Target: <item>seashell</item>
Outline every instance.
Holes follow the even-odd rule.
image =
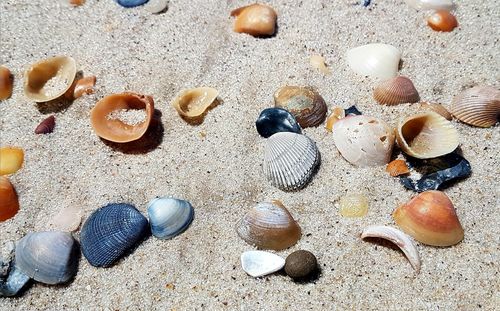
[[[352,70],[357,73],[364,76],[369,76],[373,78],[387,79],[395,77],[397,74],[401,55],[401,53],[398,49],[391,45],[385,44],[375,43],[361,46],[348,50],[346,55],[347,61]]]
[[[337,106],[333,108],[332,112],[328,117],[326,121],[326,126],[324,127],[328,130],[326,131],[332,132],[333,128],[333,126],[336,122],[345,117],[345,110],[342,108],[338,106]]]
[[[452,115],[461,121],[470,125],[481,127],[489,127],[496,124],[500,115],[500,91],[493,87],[487,86],[476,86],[462,92],[453,99],[450,109]]]
[[[400,76],[393,78],[389,79],[382,82],[376,86],[373,92],[373,96],[376,101],[380,104],[389,105],[394,105],[402,103],[414,103],[420,100],[419,95],[412,82],[409,78]]]
[[[80,97],[84,95],[93,94],[94,92],[94,88],[96,81],[96,77],[94,76],[87,76],[89,77],[82,78],[76,81],[72,96],[75,99]]]
[[[337,148],[343,157],[352,164],[360,167],[383,165],[389,162],[394,142],[394,136],[393,129],[382,120],[372,117],[362,115],[358,116],[350,116],[342,119],[335,123],[333,128],[334,134],[334,141]]]
[[[422,102],[421,101],[419,105],[421,109],[431,110],[437,113],[445,118],[450,121],[452,120],[452,116],[450,112],[442,105],[437,103]]]
[[[35,130],[35,134],[45,134],[52,133],[55,127],[55,116],[52,115],[45,119],[37,126]]]
[[[277,90],[274,95],[275,107],[284,108],[294,115],[297,121],[302,128],[316,126],[322,123],[326,119],[327,107],[325,101],[313,88],[309,87],[286,86]]]
[[[192,120],[196,120],[202,117],[207,110],[216,100],[218,95],[218,91],[216,89],[208,87],[200,87],[198,88],[188,89],[182,91],[176,96],[172,102],[172,106],[176,109],[179,115],[183,118],[188,121]]]
[[[454,4],[452,0],[405,0],[407,4],[414,8],[414,9],[421,10],[445,10],[450,11],[454,9]]]
[[[287,275],[296,280],[304,279],[309,277],[315,274],[318,270],[318,265],[316,257],[311,252],[304,250],[298,250],[293,252],[286,258],[285,263],[285,271]]]
[[[105,206],[93,212],[84,224],[81,230],[80,241],[83,254],[92,266],[99,267],[109,267],[143,238],[148,234],[148,221],[133,205],[122,203],[113,203]]]
[[[464,232],[456,213],[453,204],[447,196],[442,191],[431,190],[419,194],[413,198],[407,203],[399,207],[394,211],[393,216],[395,221],[402,230],[418,241],[427,245],[440,246],[450,246],[458,243],[464,238]]]
[[[69,232],[73,232],[77,230],[80,225],[82,218],[82,212],[80,208],[76,207],[68,207],[60,210],[52,219],[49,223],[49,227],[60,231]]]
[[[14,187],[11,183],[7,177],[0,176],[0,222],[7,220],[11,218],[16,215],[19,209],[19,203],[17,194]]]
[[[249,211],[238,223],[236,229],[239,236],[249,244],[253,245],[263,249],[281,250],[292,246],[300,239],[301,233],[301,228],[281,202],[277,200],[273,200],[270,204],[269,202],[260,203]]]
[[[0,66],[0,100],[4,100],[10,98],[12,94],[13,86],[13,76],[8,68],[4,66]]]
[[[447,10],[438,10],[429,17],[427,21],[429,27],[436,31],[450,32],[459,25],[458,24],[456,17]]]
[[[386,168],[386,172],[387,172],[393,177],[410,173],[410,171],[404,160],[400,159],[397,159],[392,161],[388,164]]]
[[[69,3],[74,6],[80,6],[84,4],[85,2],[85,0],[69,0]]]
[[[261,277],[266,275],[271,274],[282,269],[285,265],[285,259],[279,256],[269,252],[261,251],[247,251],[241,254],[241,264],[244,271],[248,274],[253,277]]]
[[[235,17],[234,31],[238,33],[246,33],[256,37],[275,35],[277,15],[274,9],[267,5],[256,3],[251,5],[246,6],[236,9],[231,12],[231,16]]]
[[[37,281],[50,285],[64,283],[68,281],[75,276],[78,268],[79,252],[78,245],[70,233],[54,231],[29,233],[18,242],[15,253],[15,265],[23,273]]]
[[[120,6],[128,8],[139,6],[144,4],[149,1],[147,0],[115,0]]]
[[[126,93],[108,95],[99,101],[91,111],[91,123],[93,128],[97,135],[105,139],[113,142],[122,143],[133,141],[139,139],[146,133],[154,113],[154,102],[152,97],[131,92],[124,92]],[[138,122],[133,121],[125,122],[118,118],[114,118],[112,114],[125,110],[141,110],[144,109],[146,114],[145,120]]]
[[[59,56],[42,60],[31,65],[29,69],[25,73],[24,90],[25,94],[28,98],[37,102],[46,102],[58,98],[66,93],[67,90],[72,86],[76,73],[76,63],[73,58],[65,56]]]
[[[329,68],[326,66],[325,59],[323,56],[317,54],[313,54],[310,58],[310,65],[315,68],[322,72],[323,74],[327,75],[331,73]]]
[[[340,208],[339,210],[341,215],[345,217],[362,217],[366,215],[368,211],[368,201],[366,197],[362,194],[358,193],[359,194],[349,194],[340,198],[340,203],[339,201]]]
[[[435,158],[452,152],[458,147],[459,143],[458,134],[457,130],[453,127],[452,123],[437,113],[430,111],[428,112],[419,114],[408,117],[400,121],[397,128],[396,137],[399,147],[407,154],[413,157],[421,159]]]
[[[9,272],[6,280],[0,279],[0,297],[9,297],[16,296],[24,288],[31,278],[19,270],[16,266],[12,266]]]
[[[401,249],[409,261],[412,266],[418,274],[420,272],[421,262],[419,254],[415,244],[409,236],[399,230],[391,227],[385,226],[369,226],[365,228],[361,234],[361,238],[364,239],[368,237],[381,238],[389,241],[393,243]]]
[[[2,147],[0,150],[0,175],[12,174],[18,171],[22,167],[24,160],[24,153],[23,149],[16,147]]]
[[[354,105],[346,109],[345,110],[345,116],[354,115],[362,115],[362,112],[358,110],[356,106]]]
[[[267,138],[278,132],[293,132],[299,134],[301,133],[301,129],[295,118],[291,113],[284,109],[278,108],[267,108],[262,111],[259,116],[256,122],[256,127],[257,131],[262,137]]]
[[[153,14],[159,14],[164,12],[168,10],[168,8],[169,0],[149,0],[145,6],[146,11],[147,11]]]
[[[189,202],[184,200],[166,197],[161,198],[156,198],[149,203],[147,208],[152,234],[159,239],[168,239],[172,238],[186,230],[191,223],[194,217],[194,210],[192,206]]]
[[[313,176],[320,162],[320,153],[315,143],[309,138],[303,135],[289,132],[280,132],[269,137],[265,148],[264,163],[263,167],[266,178],[275,186],[284,191],[291,191],[300,189],[306,186]]]

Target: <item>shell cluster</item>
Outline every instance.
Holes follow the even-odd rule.
[[[167,197],[157,198],[149,202],[147,209],[149,217],[152,235],[160,239],[168,239],[172,238],[186,230],[191,223],[194,217],[194,210],[192,206],[188,201]]]
[[[310,87],[286,86],[277,90],[274,96],[275,106],[287,110],[294,115],[297,121],[302,128],[317,126],[325,120],[327,111],[327,107],[324,100],[317,91]]]

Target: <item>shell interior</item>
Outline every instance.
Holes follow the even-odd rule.
[[[176,109],[180,116],[189,119],[195,119],[201,117],[205,112],[213,103],[216,99],[218,95],[218,91],[216,89],[208,87],[201,87],[197,88],[181,91],[172,102],[172,106]]]

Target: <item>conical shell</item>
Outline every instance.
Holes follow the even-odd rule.
[[[452,0],[405,0],[407,4],[414,8],[414,9],[421,10],[445,10],[450,11],[454,8],[454,4]]]
[[[396,133],[397,142],[401,149],[407,154],[413,157],[421,159],[426,159],[438,157],[450,153],[458,147],[459,143],[458,131],[453,127],[452,123],[437,113],[430,111],[425,113],[414,115],[400,121]]]
[[[317,126],[325,120],[327,111],[327,107],[325,102],[318,92],[316,92],[313,88],[309,87],[286,86],[277,90],[274,95],[275,107],[282,108],[292,113],[302,128]]]
[[[265,148],[264,163],[264,174],[271,184],[285,191],[291,191],[303,188],[311,179],[320,162],[320,153],[315,143],[309,138],[303,135],[290,132],[280,132],[269,137]]]
[[[147,208],[152,234],[159,239],[168,239],[172,238],[186,230],[192,222],[194,215],[194,210],[192,206],[189,202],[184,200],[166,197],[161,198],[156,198],[150,202]]]
[[[11,218],[18,212],[19,208],[19,203],[17,195],[15,189],[7,177],[0,176],[0,222]]]
[[[346,54],[347,61],[352,70],[361,75],[365,76],[369,76],[374,78],[387,79],[395,77],[397,74],[401,56],[401,52],[398,49],[391,45],[385,44],[375,43],[361,46],[348,50]]]
[[[400,76],[394,78],[386,80],[382,82],[376,86],[373,92],[373,96],[376,101],[380,104],[390,105],[394,105],[402,103],[413,103],[418,102],[420,98],[418,92],[415,88],[411,80],[406,77]]]
[[[42,121],[35,129],[35,134],[45,134],[52,133],[55,127],[55,117],[53,114]]]
[[[432,190],[421,193],[405,204],[399,207],[394,211],[393,216],[395,221],[402,230],[420,242],[426,244],[436,246],[450,246],[458,243],[464,238],[464,232],[457,216],[453,205],[449,198],[441,191]]]
[[[500,115],[500,91],[493,87],[487,86],[477,86],[462,92],[453,99],[450,110],[453,115],[462,122],[475,126],[482,127],[488,127],[493,126],[497,122]]]
[[[301,233],[301,228],[281,202],[275,200],[271,202],[260,203],[249,211],[239,222],[236,229],[239,236],[248,243],[262,249],[266,249],[281,250],[289,247],[293,245],[300,239]]]

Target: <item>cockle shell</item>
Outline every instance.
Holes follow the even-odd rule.
[[[279,132],[268,138],[266,144],[264,158],[264,174],[274,187],[275,186],[284,191],[293,191],[303,188],[310,181],[316,170],[320,162],[320,153],[315,143],[309,138],[303,135],[290,132]]]
[[[265,36],[271,36],[275,33],[277,16],[275,10],[270,6],[263,4],[256,3],[251,5],[246,6],[236,9],[231,12],[231,16],[236,17],[234,25],[234,31],[240,33],[246,33],[256,37]]]
[[[3,100],[8,98],[11,97],[12,93],[13,85],[13,76],[8,68],[4,66],[0,66],[0,100]]]
[[[450,112],[442,105],[438,103],[424,102],[420,102],[419,107],[426,110],[431,110],[437,113],[445,118],[450,121],[452,120],[452,116]]]
[[[301,233],[301,228],[289,212],[280,201],[274,200],[271,202],[260,203],[249,211],[238,223],[236,229],[239,236],[248,243],[262,249],[267,249],[280,250],[285,249],[293,245],[300,239]]]
[[[393,218],[398,225],[404,231],[420,242],[428,245],[439,246],[450,246],[458,243],[464,238],[464,232],[456,213],[452,202],[442,191],[430,190],[419,194],[412,199],[407,203],[397,208],[393,214]]]
[[[98,136],[110,141],[120,143],[124,143],[136,140],[142,137],[146,132],[152,119],[154,112],[154,102],[152,97],[131,92],[124,92],[126,93],[108,95],[99,101],[91,111],[91,125]],[[145,109],[146,116],[145,120],[136,124],[128,124],[117,118],[110,118],[111,113],[123,110],[140,110]]]
[[[11,183],[7,177],[0,176],[0,222],[4,221],[11,218],[16,215],[19,209],[19,203],[18,199],[17,194],[14,187]]]
[[[393,129],[383,121],[373,117],[360,115],[358,116],[349,116],[340,120],[334,124],[333,131],[333,136],[336,147],[344,158],[353,165],[360,166],[374,166],[387,164],[389,162],[395,138]]]
[[[451,113],[459,120],[470,125],[481,127],[489,127],[496,124],[500,115],[500,91],[493,87],[487,86],[476,86],[462,92],[453,99],[450,109]]]
[[[415,115],[400,120],[396,133],[396,137],[399,147],[407,154],[413,157],[421,159],[435,158],[449,153],[456,149],[459,144],[458,131],[453,127],[452,123],[433,111]]]
[[[184,200],[166,197],[161,198],[156,198],[149,203],[147,209],[149,217],[152,235],[160,239],[168,239],[172,238],[186,230],[191,223],[194,217],[194,210],[192,206],[189,202]]]
[[[380,104],[390,105],[394,105],[402,103],[413,103],[418,102],[420,98],[418,92],[415,88],[412,82],[409,78],[400,76],[383,81],[378,84],[375,88],[373,92],[373,96],[376,101]]]
[[[450,32],[459,25],[458,24],[457,20],[453,14],[446,10],[438,10],[429,17],[427,21],[429,27],[436,31]]]
[[[63,95],[72,85],[76,75],[76,63],[73,58],[65,56],[58,56],[46,59],[45,59],[31,65],[29,69],[25,73],[24,90],[25,94],[28,98],[37,102],[46,102],[57,98]]]
[[[174,99],[171,104],[176,110],[181,117],[187,121],[195,121],[202,117],[207,110],[216,100],[218,95],[218,91],[216,89],[208,87],[199,87],[197,88],[189,89],[181,91]]]
[[[23,273],[37,281],[47,284],[58,284],[67,282],[76,274],[78,266],[79,252],[78,245],[70,233],[55,231],[42,232],[30,233],[20,240],[17,245],[15,255],[15,264]]]
[[[244,271],[248,274],[253,277],[259,277],[267,275],[275,272],[280,270],[284,267],[285,263],[285,259],[279,256],[269,252],[263,251],[247,251],[242,254],[240,258],[242,267]]]
[[[318,92],[317,92],[311,87],[285,86],[277,90],[274,95],[275,107],[284,108],[294,115],[297,121],[300,125],[303,128],[316,126],[320,124],[326,119],[327,107],[325,102]]]
[[[35,129],[35,134],[45,134],[52,133],[55,127],[55,117],[53,114],[42,121]]]
[[[361,75],[365,76],[369,76],[374,78],[387,79],[395,77],[397,75],[401,54],[399,50],[393,46],[386,44],[375,43],[361,46],[348,50],[346,54],[347,61],[352,70]]]
[[[454,8],[454,4],[452,0],[405,0],[407,4],[414,8],[414,9],[421,10],[445,10],[450,11]]]
[[[16,147],[2,147],[0,150],[0,175],[5,175],[12,174],[18,171],[22,167],[24,160],[24,153],[23,149]]]
[[[301,128],[292,114],[286,110],[281,108],[276,108],[267,108],[262,111],[259,116],[255,123],[257,131],[262,137],[267,138],[278,132],[292,132],[300,134],[301,132]]]
[[[98,267],[109,267],[137,243],[148,234],[149,228],[147,220],[133,205],[122,203],[116,204],[109,204],[93,212],[84,224],[81,230],[80,240],[82,252],[91,265]]]

